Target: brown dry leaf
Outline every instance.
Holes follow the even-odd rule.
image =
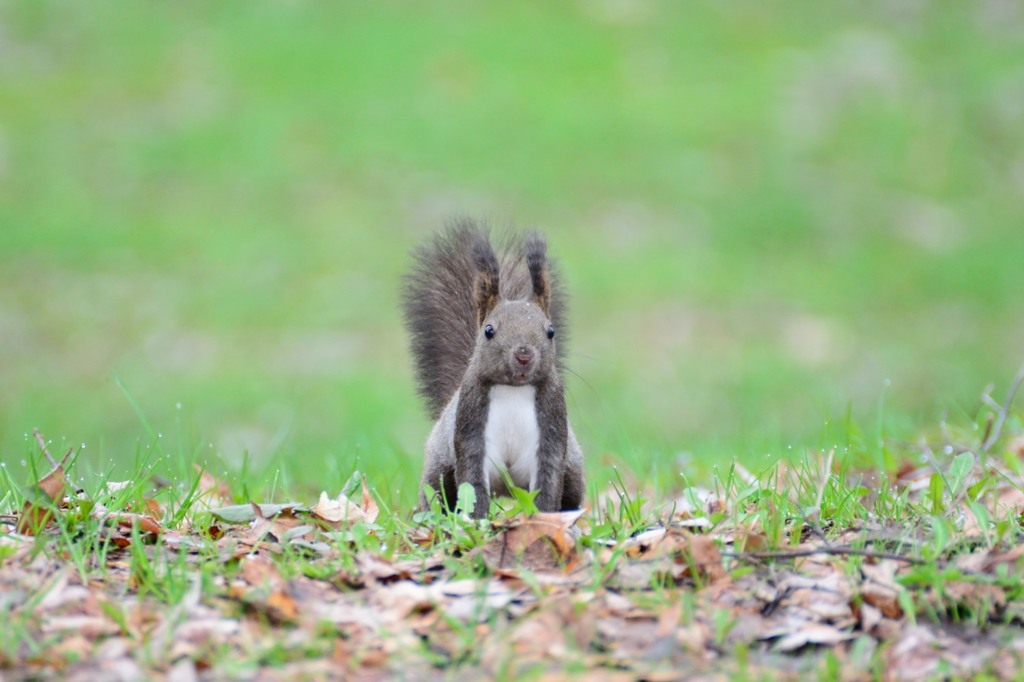
[[[319,500],[310,510],[310,515],[336,528],[343,528],[359,522],[373,523],[379,514],[379,510],[369,491],[364,475],[362,479],[362,500],[359,505],[340,492],[337,499],[330,499],[325,492],[321,492]]]
[[[434,529],[426,526],[418,526],[410,531],[408,535],[408,539],[415,544],[421,546],[428,546],[434,544],[436,537]]]
[[[522,619],[510,628],[509,632],[504,634],[501,639],[493,642],[491,648],[507,652],[510,647],[514,653],[517,665],[527,664],[545,659],[559,661],[565,659],[570,650],[566,637],[572,634],[567,626],[575,621],[566,621],[563,615],[554,610],[546,610],[536,615]],[[573,642],[572,649],[579,650],[581,643]],[[498,653],[492,653],[493,658],[498,659]],[[581,620],[592,621],[592,617]],[[581,642],[585,646],[590,642]]]
[[[251,523],[245,538],[246,541],[254,545],[260,541],[269,531],[272,524],[272,520],[264,515],[260,506],[255,503],[249,502],[253,510],[255,517]]]
[[[927,593],[926,598],[933,601],[939,608],[948,606],[950,600],[961,606],[966,606],[971,612],[992,614],[1001,610],[1006,604],[1006,598],[1005,591],[999,586],[971,582],[957,581],[943,583],[942,590],[945,594],[940,597],[933,592]]]
[[[293,509],[289,507],[282,508],[270,516],[265,516],[261,506],[251,502],[254,518],[244,537],[244,541],[252,546],[256,546],[268,536],[281,543],[302,539],[311,534],[316,529],[294,514]],[[274,545],[265,544],[261,546],[274,551],[280,551]]]
[[[120,514],[116,517],[118,525],[129,528],[138,527],[142,532],[157,535],[163,532],[163,528],[156,519],[150,516],[134,514]]]
[[[953,564],[960,570],[967,573],[978,573],[984,571],[984,567],[990,556],[990,551],[983,550],[957,556]]]
[[[382,589],[373,591],[370,595],[372,602],[378,607],[378,611],[383,615],[398,620],[406,617],[415,611],[425,611],[433,608],[436,601],[436,594],[430,587],[422,586],[410,581],[398,581]]]
[[[258,586],[268,584],[273,587],[277,587],[284,582],[271,561],[261,556],[252,556],[245,559],[240,565],[240,575],[249,585]]]
[[[659,549],[663,548],[671,551],[677,565],[674,576],[678,581],[688,577],[706,579],[712,582],[723,578],[725,574],[719,550],[713,539],[709,536],[694,534],[678,529],[672,529],[663,541]]]
[[[105,485],[105,491],[109,496],[113,496],[132,485],[132,481],[128,480],[124,481],[107,481]]]
[[[162,518],[164,514],[164,507],[156,500],[151,498],[147,498],[142,501],[141,509],[138,513],[144,514],[156,518]],[[135,505],[129,505],[129,510],[134,510]]]
[[[935,473],[935,468],[930,465],[921,467],[909,461],[901,465],[897,472],[895,482],[895,486],[899,489],[905,490],[912,495],[919,495],[928,490],[930,483],[932,474]]]
[[[67,633],[76,633],[89,639],[94,639],[104,636],[114,635],[120,633],[120,627],[106,617],[87,615],[49,615],[42,624],[42,631],[48,634]]]
[[[785,652],[791,652],[810,644],[832,646],[853,639],[853,633],[839,629],[832,625],[817,623],[811,623],[805,621],[794,623],[787,623],[786,627],[792,625],[792,629],[781,636],[774,645],[775,650]]]
[[[422,569],[422,562],[404,562],[400,565],[382,557],[366,553],[360,553],[355,559],[357,569],[355,572],[343,571],[337,574],[333,580],[334,583],[353,587],[364,587],[369,584],[393,582],[399,580],[413,580],[415,575]]]
[[[983,647],[969,644],[949,635],[933,631],[929,626],[910,626],[902,629],[898,640],[885,651],[887,679],[908,681],[967,676],[973,671],[981,667],[981,660],[987,655]]]
[[[607,648],[613,660],[620,665],[629,665],[634,662],[644,660],[654,660],[663,658],[676,648],[676,640],[674,635],[658,636],[658,619],[651,614],[628,618],[597,615],[595,619],[595,639],[601,643],[602,648]]]
[[[1017,486],[1013,485],[1002,486],[993,502],[991,511],[995,517],[1004,517],[1011,514],[1017,515],[1024,506],[1024,490]]]
[[[766,551],[770,546],[767,537],[760,529],[748,527],[737,528],[733,543],[737,552],[753,552]]]
[[[164,514],[164,509],[158,501],[152,498],[145,498],[139,506],[134,500],[129,500],[125,508],[130,512],[142,514],[146,514],[155,518],[161,518]],[[112,498],[125,489],[133,485],[135,481],[128,480],[124,481],[107,481],[105,485],[106,494]],[[94,518],[100,518],[106,513],[101,504],[93,511]]]
[[[448,618],[466,622],[485,622],[493,611],[506,608],[517,596],[519,591],[511,588],[506,582],[496,579],[482,581],[475,579],[462,579],[451,581],[440,581],[427,588],[433,596],[435,602]]]
[[[679,583],[688,578],[714,583],[725,576],[720,553],[713,539],[705,535],[693,534],[683,529],[674,528],[659,532],[652,531],[641,534],[639,542],[630,544],[627,548],[626,556],[632,556],[632,560],[619,562],[614,573],[616,586],[626,589],[643,589],[654,583],[669,580]]]
[[[196,498],[199,508],[209,510],[229,506],[234,502],[227,484],[219,480],[198,464],[193,464],[195,471],[201,475],[197,487],[199,493]]]
[[[120,528],[109,535],[109,540],[111,544],[118,548],[123,549],[131,546],[131,539],[123,533]]]
[[[95,645],[94,641],[83,635],[68,631],[61,633],[55,644],[46,651],[55,669],[62,669],[69,661],[78,660],[87,660]]]
[[[960,531],[961,535],[966,538],[973,538],[985,535],[988,531],[984,521],[978,517],[974,510],[965,503],[959,506],[959,516],[964,519],[963,525]]]
[[[717,494],[708,489],[699,487],[690,487],[684,495],[674,500],[670,505],[666,505],[665,512],[673,513],[674,523],[685,527],[712,527],[712,523],[706,516],[717,513],[725,513],[727,509],[725,501],[719,498]]]
[[[1007,447],[1008,451],[1014,454],[1019,458],[1024,459],[1024,433],[1022,433],[1013,438],[1008,444]]]
[[[273,563],[263,556],[251,555],[242,560],[240,576],[247,585],[237,582],[232,584],[230,592],[232,596],[265,613],[275,622],[294,622],[298,615],[298,607],[291,594],[288,582],[281,577]]]
[[[195,552],[204,548],[207,545],[199,534],[186,534],[176,530],[170,529],[164,529],[161,534],[163,544],[171,549]]]
[[[625,555],[631,558],[637,558],[650,552],[653,547],[657,547],[667,535],[667,529],[662,527],[646,530],[630,537],[619,544],[619,548],[625,552]]]
[[[678,626],[682,618],[682,610],[678,602],[673,599],[667,602],[658,615],[658,624],[655,633],[658,637],[664,637],[674,632]]]
[[[23,534],[34,535],[52,520],[53,509],[61,502],[63,491],[67,483],[64,470],[64,466],[74,450],[69,450],[58,465],[39,481],[35,487],[37,496],[36,501],[26,501],[20,518],[17,525],[17,532]]]
[[[789,574],[779,582],[781,597],[779,610],[787,614],[794,615],[807,621],[823,622],[842,627],[853,625],[856,621],[850,604],[852,597],[852,586],[848,577],[837,569],[827,574],[815,576],[796,574]]]
[[[864,602],[876,608],[887,618],[898,619],[904,615],[898,600],[900,593],[905,589],[895,581],[895,577],[899,564],[892,560],[882,560],[876,563],[865,562],[861,568],[864,579],[860,587],[860,593]]]
[[[537,513],[532,516],[512,520],[509,527],[482,547],[482,556],[490,569],[519,567],[537,570],[571,569],[571,560],[576,556],[576,535],[571,529],[583,513],[583,509],[574,511]]]
[[[1017,564],[1024,555],[1024,545],[1019,545],[1005,552],[997,552],[993,551],[989,553],[983,566],[983,570],[990,572],[996,567],[1003,564]]]
[[[862,631],[871,634],[874,629],[882,622],[883,617],[880,610],[865,601],[859,608],[860,624]]]

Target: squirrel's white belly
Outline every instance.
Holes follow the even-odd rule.
[[[485,442],[485,480],[489,491],[506,489],[502,472],[507,471],[516,487],[530,490],[536,489],[538,471],[537,460],[540,438],[535,401],[537,389],[533,386],[494,385],[490,390],[489,406],[484,434]]]

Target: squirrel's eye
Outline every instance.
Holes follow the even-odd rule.
[[[553,325],[549,325],[548,329],[547,330],[547,336],[549,339],[553,339],[555,335],[555,329]]]
[[[488,324],[484,328],[484,334],[487,339],[492,339],[495,333],[493,326]]]

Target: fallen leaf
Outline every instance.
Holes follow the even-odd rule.
[[[883,616],[880,610],[866,601],[859,606],[860,616],[860,622],[862,631],[870,634],[882,620]]]
[[[267,503],[259,504],[251,502],[243,505],[234,505],[211,510],[213,516],[228,523],[239,524],[245,524],[250,523],[258,517],[265,518],[270,518],[286,511],[297,513],[308,511],[308,507],[295,502],[271,504]]]
[[[891,671],[890,679],[908,681],[972,677],[971,672],[981,670],[985,658],[991,654],[976,642],[966,641],[943,632],[934,630],[928,626],[919,625],[903,627],[899,632],[899,637],[885,653],[886,670]]]
[[[61,461],[47,474],[25,493],[26,500],[21,517],[17,525],[17,532],[22,534],[35,535],[52,520],[52,515],[62,499],[62,494],[67,482],[64,470],[64,466],[74,450],[69,450]]]
[[[164,509],[160,503],[156,500],[151,498],[147,498],[142,501],[141,505],[130,504],[128,508],[131,510],[141,514],[145,514],[155,518],[160,518],[164,516]]]
[[[327,523],[335,528],[345,527],[360,522],[372,523],[376,520],[379,510],[369,491],[364,475],[362,479],[362,499],[361,504],[355,503],[341,492],[336,499],[329,498],[325,492],[321,492],[318,502],[310,510],[311,516]]]
[[[1019,545],[1005,552],[1001,552],[991,551],[986,558],[983,568],[986,572],[990,572],[999,565],[1008,564],[1017,564],[1024,555],[1024,545]]]
[[[129,481],[110,481],[106,482],[105,487],[106,493],[111,496],[116,495],[116,494],[132,485],[133,481],[127,480]]]
[[[571,528],[583,513],[583,509],[574,511],[538,513],[528,517],[513,519],[508,527],[496,536],[482,548],[482,557],[490,569],[519,567],[534,570],[552,570],[567,567],[576,550],[576,537]]]
[[[116,517],[119,525],[130,528],[137,527],[143,532],[155,535],[159,534],[163,532],[163,528],[156,519],[150,516],[134,514],[121,514]]]
[[[714,540],[707,535],[695,534],[683,529],[671,528],[660,541],[651,547],[648,556],[671,556],[676,565],[672,576],[678,581],[686,578],[705,579],[713,582],[726,576],[722,564],[721,555]]]
[[[414,611],[433,608],[436,601],[436,594],[428,587],[419,585],[411,581],[398,581],[376,591],[370,596],[374,603],[383,611],[397,620],[404,618]]]
[[[623,550],[628,557],[636,558],[648,552],[654,547],[660,544],[667,534],[667,529],[663,527],[646,530],[630,537],[619,544],[619,548]]]
[[[884,617],[896,619],[903,617],[903,610],[899,603],[899,595],[905,589],[895,581],[895,575],[898,568],[897,562],[890,560],[883,560],[873,564],[866,562],[860,567],[864,578],[860,586],[860,593],[864,602],[878,609]]]
[[[734,546],[737,552],[755,552],[767,550],[770,546],[767,536],[758,528],[738,528],[734,540]]]
[[[1012,453],[1019,458],[1024,459],[1024,433],[1022,433],[1013,438],[1008,444],[1007,447],[1008,451]]]
[[[48,616],[42,626],[42,630],[48,634],[65,633],[73,632],[81,635],[89,639],[95,639],[102,636],[118,634],[121,628],[105,617],[85,615]]]
[[[802,623],[794,627],[792,631],[786,633],[777,640],[773,648],[778,651],[787,652],[795,651],[809,644],[814,644],[832,646],[849,640],[854,637],[853,633],[839,629],[831,625],[816,623]]]
[[[233,500],[230,489],[226,483],[216,478],[198,464],[193,464],[195,471],[200,475],[197,487],[198,494],[195,501],[201,509],[211,510],[216,507],[221,508],[231,504]]]
[[[240,577],[249,587],[237,582],[232,585],[231,594],[248,605],[266,614],[275,622],[293,622],[298,614],[298,607],[291,593],[288,582],[281,577],[273,563],[267,558],[257,555],[250,555],[243,559],[240,566]]]

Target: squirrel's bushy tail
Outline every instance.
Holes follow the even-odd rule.
[[[460,385],[473,355],[478,331],[477,307],[474,294],[482,254],[494,253],[486,231],[470,219],[459,219],[413,251],[413,267],[403,282],[402,301],[405,324],[409,334],[419,393],[425,398],[431,419],[437,418]],[[525,263],[523,238],[511,237],[503,241],[500,252],[496,254],[499,266],[499,287],[501,298],[506,300],[527,299],[533,289]],[[549,259],[547,264],[550,294],[550,316],[558,331],[557,356],[561,367],[568,331],[565,327],[565,299],[555,263]]]

